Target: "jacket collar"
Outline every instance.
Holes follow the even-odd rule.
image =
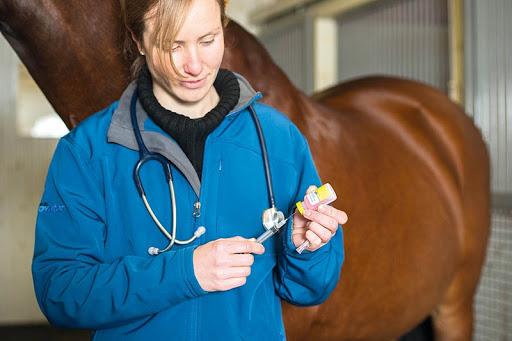
[[[136,109],[137,122],[144,142],[150,151],[160,153],[176,166],[185,176],[199,197],[200,180],[193,166],[177,143],[160,129],[149,117],[139,102],[137,102]],[[130,114],[130,102],[133,94],[136,88],[136,81],[132,81],[128,86],[123,93],[113,114],[107,135],[108,142],[115,143],[137,151],[139,150],[132,128]],[[262,97],[261,93],[254,90],[243,76],[235,73],[240,86],[240,97],[238,103],[225,117],[231,119],[254,102]]]

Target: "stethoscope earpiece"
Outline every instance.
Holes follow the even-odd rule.
[[[157,248],[152,246],[148,248],[148,254],[154,256],[159,254],[160,250]]]
[[[194,233],[193,237],[192,237],[188,240],[184,241],[180,241],[174,238],[174,242],[177,244],[182,244],[182,245],[191,243],[192,242],[196,239],[198,238],[206,232],[206,228],[203,226],[199,226]],[[173,245],[172,240],[171,240],[168,246],[162,250],[156,247],[152,246],[148,248],[148,254],[154,256],[167,251],[171,248],[169,246],[170,244],[172,248],[171,242]],[[172,237],[174,236],[173,234]]]

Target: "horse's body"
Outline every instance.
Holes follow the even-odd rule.
[[[473,319],[473,301],[484,258],[489,229],[489,160],[481,135],[463,111],[440,92],[417,82],[381,77],[358,80],[342,84],[317,95],[312,100],[294,88],[257,41],[236,24],[231,23],[226,33],[227,48],[223,66],[245,75],[255,88],[264,92],[264,100],[287,114],[307,137],[322,178],[329,181],[342,196],[335,205],[348,212],[351,221],[345,226],[346,258],[340,282],[328,301],[318,307],[302,308],[283,305],[288,340],[388,340],[400,336],[431,314],[436,337],[440,340],[471,340]],[[121,29],[117,1],[58,1],[0,0],[0,22],[3,32],[63,120],[70,126],[118,98],[129,80],[127,64],[120,53]]]

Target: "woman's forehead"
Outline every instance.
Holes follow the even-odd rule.
[[[185,14],[183,23],[181,28],[177,33],[174,41],[186,41],[199,39],[209,34],[216,33],[222,30],[222,22],[219,3],[215,0],[192,0]],[[171,27],[174,25],[168,25],[164,22],[160,23],[156,21],[160,20],[164,21],[169,20],[169,21],[174,19],[166,15],[160,16],[156,13],[157,9],[155,8],[148,12],[147,18],[145,22],[146,33],[168,36],[167,32],[154,32],[155,28]]]

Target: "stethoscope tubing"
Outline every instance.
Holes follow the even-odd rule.
[[[266,142],[262,128],[260,122],[254,109],[250,104],[249,109],[254,122],[256,126],[258,137],[260,143],[264,165],[267,186],[269,198],[269,204],[271,208],[275,208],[275,200],[273,191],[273,187],[270,166],[267,149]]]
[[[170,250],[174,244],[184,245],[192,242],[205,232],[204,227],[200,227],[195,231],[193,236],[186,240],[178,240],[176,237],[176,227],[177,221],[175,192],[173,182],[170,163],[166,158],[157,153],[150,152],[144,143],[137,120],[136,113],[137,95],[138,89],[135,89],[130,105],[130,114],[133,131],[139,150],[139,159],[134,169],[133,175],[137,190],[139,193],[148,212],[160,231],[169,241],[168,245],[163,249],[159,249],[151,246],[148,250],[149,254],[156,255]],[[162,165],[168,184],[171,198],[172,220],[172,231],[170,234],[156,216],[149,203],[145,194],[144,188],[139,174],[142,167],[145,163],[152,160],[158,161]],[[275,210],[275,201],[269,161],[266,143],[261,125],[253,106],[249,105],[249,110],[256,127],[261,149],[264,167],[270,207]]]

